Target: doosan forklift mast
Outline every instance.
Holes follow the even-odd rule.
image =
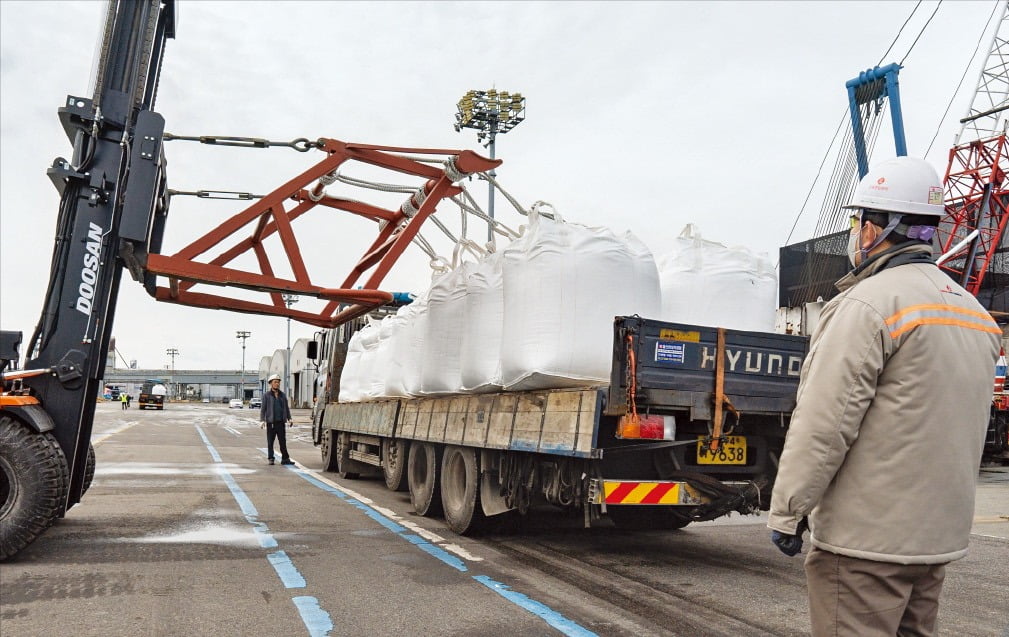
[[[165,120],[153,110],[166,39],[175,37],[176,15],[174,0],[117,0],[108,3],[90,98],[68,96],[58,115],[73,148],[72,160],[57,158],[47,172],[61,196],[50,278],[42,315],[28,346],[23,372],[4,372],[2,380],[15,382],[0,403],[0,420],[3,426],[3,469],[0,473],[0,559],[15,554],[81,498],[85,486],[93,419],[106,359],[123,264],[160,247],[165,209],[165,166],[161,143]],[[0,339],[0,371],[16,362],[20,333],[5,332]],[[58,446],[36,444],[38,435],[54,438]],[[41,468],[49,468],[48,474],[32,476]]]
[[[391,301],[394,295],[377,288],[441,201],[465,192],[457,183],[474,174],[486,173],[502,163],[468,151],[351,144],[323,137],[313,142],[303,138],[285,145],[300,151],[320,150],[326,157],[172,255],[161,254],[170,198],[163,141],[188,139],[204,143],[262,148],[275,143],[253,138],[175,136],[165,132],[164,119],[153,110],[166,40],[176,36],[176,0],[109,0],[90,98],[68,96],[58,115],[73,146],[72,162],[59,157],[47,171],[61,198],[48,290],[41,318],[27,346],[25,366],[18,368],[21,332],[0,333],[0,561],[18,553],[82,498],[95,469],[90,436],[110,342],[120,280],[125,268],[156,300],[199,307],[292,318],[315,326],[335,327]],[[291,223],[317,207],[329,214],[339,211],[376,222],[378,234],[339,286],[321,285],[312,280]],[[348,160],[423,179],[398,209],[390,209],[328,194],[324,190]],[[277,276],[263,241],[276,233],[293,276]],[[325,300],[325,307],[316,313],[293,309],[282,300],[284,292]],[[267,301],[257,302],[219,292],[228,288],[265,293]],[[241,270],[231,263],[243,254],[252,254],[259,271]],[[193,292],[193,285],[211,283],[215,293]],[[206,256],[218,247],[224,251],[213,257]]]

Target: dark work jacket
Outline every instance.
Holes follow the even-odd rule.
[[[275,398],[272,390],[268,390],[263,394],[262,403],[260,411],[260,420],[264,422],[274,423],[274,403],[279,400],[283,407],[284,418],[281,423],[291,420],[291,416],[286,395],[281,390],[278,397]]]

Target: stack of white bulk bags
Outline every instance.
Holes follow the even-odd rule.
[[[340,378],[339,401],[344,402],[360,402],[363,396],[362,379],[360,372],[360,360],[363,348],[361,331],[353,333],[349,342],[347,355]]]
[[[533,212],[527,231],[504,250],[502,267],[504,296],[501,360],[502,382],[506,390],[518,390],[576,386],[608,382],[611,365],[613,321],[615,316],[638,314],[648,317],[657,315],[661,306],[658,272],[652,255],[644,245],[629,235],[621,238],[604,228],[593,228],[548,219]]]
[[[461,358],[461,383],[464,391],[473,393],[495,391],[501,389],[501,370],[502,328],[504,321],[504,299],[502,265],[502,252],[489,254],[475,264],[466,280],[466,321],[462,335]]]
[[[468,262],[463,262],[437,279],[430,289],[427,312],[426,334],[423,345],[421,392],[426,395],[445,393],[458,393],[461,389],[461,355],[462,335],[467,323],[466,280],[473,265]]]
[[[657,259],[662,292],[662,312],[657,318],[666,321],[743,330],[774,332],[777,307],[777,280],[772,263],[766,254],[754,252],[744,247],[728,247],[720,243],[703,239],[694,225],[688,224],[672,248]]]

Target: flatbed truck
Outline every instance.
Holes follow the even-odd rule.
[[[321,381],[313,415],[313,440],[320,448],[325,469],[348,479],[379,473],[390,490],[408,490],[416,512],[427,517],[443,513],[449,528],[463,536],[491,528],[503,513],[525,514],[531,505],[548,503],[581,514],[587,527],[606,517],[619,527],[633,529],[673,529],[735,512],[746,514],[767,509],[808,343],[807,337],[659,322],[634,316],[614,318],[611,382],[577,388],[378,399],[365,402],[340,402],[339,385],[351,324],[320,333],[309,354],[317,353]]]

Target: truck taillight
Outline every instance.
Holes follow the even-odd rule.
[[[673,440],[675,436],[675,417],[659,415],[642,416],[638,415],[627,415],[620,418],[617,429],[617,438],[628,439],[644,439]]]

